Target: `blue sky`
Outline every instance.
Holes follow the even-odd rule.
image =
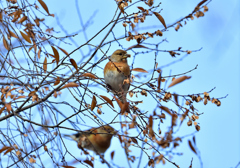
[[[163,76],[167,76],[170,74],[176,74],[183,73],[192,69],[197,65],[197,69],[187,74],[192,78],[167,90],[173,93],[184,94],[202,93],[217,87],[210,93],[210,97],[214,97],[219,98],[228,95],[226,98],[222,99],[220,108],[210,103],[205,107],[202,102],[194,106],[203,114],[198,121],[202,129],[195,134],[197,147],[204,167],[209,168],[218,168],[235,167],[240,160],[240,100],[239,96],[240,92],[240,65],[239,52],[240,38],[239,29],[240,27],[239,18],[240,5],[238,0],[227,1],[213,0],[208,5],[209,11],[205,13],[205,16],[197,19],[187,21],[187,24],[180,28],[177,32],[172,28],[168,29],[161,37],[154,38],[151,43],[159,43],[163,38],[168,41],[160,45],[160,49],[165,50],[176,49],[181,46],[184,50],[197,50],[201,48],[201,51],[191,53],[191,54],[184,58],[184,54],[173,59],[168,53],[160,53],[157,59],[158,65],[163,71]],[[83,1],[45,0],[50,12],[56,15],[53,17],[46,17],[46,23],[50,28],[53,27],[56,32],[54,35],[62,37],[67,35],[78,34],[72,38],[75,41],[65,40],[72,45],[63,45],[63,43],[58,42],[59,47],[63,46],[69,53],[93,36],[111,20],[116,9],[116,5],[114,1],[103,1],[93,0]],[[182,1],[174,0],[168,1],[161,1],[161,13],[167,25],[170,25],[190,13],[199,2],[198,0],[186,0]],[[201,167],[198,157],[193,153],[188,145],[188,140],[192,140],[192,136],[185,137],[180,145],[175,151],[184,154],[180,156],[173,154],[171,160],[176,163],[181,167],[188,167],[193,157],[193,168]],[[113,163],[122,167],[128,167],[124,151],[120,146],[118,138],[114,137],[112,140],[112,144],[105,154],[105,159],[111,163],[110,152],[115,151]],[[141,68],[149,70],[153,67],[154,53],[146,53],[137,55],[134,61],[133,68]],[[156,31],[156,29],[163,29],[163,27],[156,17],[148,17],[145,23],[140,25],[138,32],[144,32],[148,26],[152,27],[149,31]],[[79,155],[80,151],[73,141],[64,140],[65,144],[75,157],[84,159],[85,157]],[[186,121],[177,135],[185,136],[195,132],[195,128],[186,126]],[[77,62],[81,60],[82,56],[88,52],[89,46],[85,46],[81,51],[74,52],[71,56]],[[104,121],[109,122],[113,119],[116,114],[103,107],[104,114],[100,116]],[[150,100],[140,96],[139,99],[144,99],[144,105],[140,106],[142,110],[148,110],[151,112],[155,106]],[[89,128],[91,126],[97,126],[93,121],[83,117],[84,121],[79,121],[82,130]],[[63,100],[71,102],[77,107],[79,106],[76,101],[72,101],[71,96],[67,90],[62,93],[61,98],[56,100]],[[93,45],[98,45],[104,34],[105,35],[108,29],[106,29],[90,43]],[[104,88],[95,88],[91,88],[100,95],[111,96]],[[125,49],[135,44],[135,41],[128,42],[125,40],[119,40],[121,44]],[[122,26],[118,26],[114,29],[117,37],[123,36]],[[116,43],[112,43],[110,47],[108,55],[120,47]],[[97,68],[92,72],[103,78],[102,68]],[[97,159],[95,161],[96,167],[101,168],[108,167]],[[148,158],[144,155],[140,167],[147,166]],[[82,33],[82,23],[87,25],[86,34]],[[73,109],[64,109],[68,115],[73,114]],[[138,155],[140,151],[132,147],[133,154]],[[60,130],[64,133],[70,134],[74,132],[68,130]],[[94,61],[103,56],[99,51]],[[69,163],[74,159],[67,155],[66,159]],[[170,168],[176,167],[169,163],[164,166]],[[136,131],[131,130],[129,135],[136,135]],[[110,45],[106,45],[102,48],[105,52]],[[164,66],[174,61],[178,62],[169,66]],[[128,63],[132,65],[133,58],[130,58]],[[82,20],[79,19],[78,12],[81,12]],[[119,124],[112,127],[119,130]],[[141,48],[134,51],[145,51],[145,49]],[[98,66],[104,67],[105,61]],[[135,80],[146,80],[148,77]],[[146,5],[139,3],[140,6],[146,7]],[[163,167],[161,163],[156,167]],[[139,73],[133,72],[134,76]],[[183,60],[178,61],[181,56]],[[155,0],[155,4],[160,0]],[[51,162],[46,162],[47,166]],[[166,123],[170,120],[168,117]],[[66,124],[62,126],[71,126]],[[133,54],[131,50],[129,54]],[[89,97],[88,101],[92,101]],[[116,108],[118,104],[114,104]],[[136,167],[135,163],[132,167]],[[89,23],[89,18],[92,18]],[[169,80],[166,85],[169,85]]]
[[[162,36],[169,41],[161,46],[161,49],[174,49],[181,46],[185,49],[192,50],[203,48],[200,52],[192,53],[183,60],[169,67],[163,69],[163,73],[167,76],[171,70],[171,74],[176,74],[185,72],[193,68],[198,64],[198,69],[190,73],[191,79],[169,89],[170,92],[175,92],[184,94],[193,93],[199,93],[210,90],[215,87],[217,88],[209,95],[213,97],[223,97],[228,94],[227,98],[221,100],[222,104],[219,108],[212,104],[205,106],[201,104],[196,106],[204,115],[201,116],[199,121],[201,129],[196,135],[197,147],[201,154],[202,161],[204,167],[216,167],[220,168],[231,167],[235,167],[240,160],[240,126],[239,87],[240,82],[239,78],[240,74],[239,45],[239,13],[240,9],[238,0],[226,1],[219,1],[213,0],[208,6],[209,10],[204,17],[190,21],[176,32],[172,27]],[[115,10],[115,6],[114,2],[106,1],[98,1],[88,0],[90,1],[79,2],[79,8],[82,15],[83,22],[86,23],[91,15],[96,11],[98,11],[87,30],[87,38],[91,37],[110,20]],[[46,2],[49,8],[50,12],[59,17],[61,23],[70,34],[81,29],[81,25],[77,15],[75,4],[72,0],[69,4],[63,1],[55,0]],[[199,1],[191,1],[187,0],[183,1],[171,0],[173,1],[162,1],[161,7],[163,10],[161,13],[165,20],[167,25],[172,23],[191,12]],[[201,167],[197,156],[190,150],[187,141],[191,137],[184,139],[177,151],[182,152],[184,156],[173,156],[172,161],[177,163],[182,167],[189,166],[191,160],[193,157],[193,167]],[[134,66],[149,69],[151,66],[151,60],[145,61],[147,54],[138,56],[140,57],[135,62]],[[113,138],[112,145],[105,155],[106,159],[110,161],[110,155],[111,151],[120,151],[119,146],[119,142],[117,138]],[[167,54],[163,54],[158,61],[160,67],[177,59],[169,57]],[[128,165],[122,161],[122,152],[115,152],[114,163],[124,167]],[[52,25],[56,31],[61,31],[54,19],[56,18],[48,18],[48,23]],[[85,43],[85,36],[81,33],[74,38],[79,44]],[[147,24],[162,27],[161,23],[155,18],[151,18]],[[185,135],[194,132],[194,128],[186,127],[179,132]],[[102,36],[91,42],[97,46]],[[124,41],[122,44],[126,48],[132,45]],[[116,49],[116,44],[112,44],[110,53]],[[66,50],[70,51],[75,48],[74,44]],[[175,167],[170,164],[166,164],[166,168]],[[106,165],[98,165],[98,167],[106,167]]]

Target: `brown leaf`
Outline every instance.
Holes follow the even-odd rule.
[[[178,95],[177,94],[173,94],[174,98],[175,101],[178,106]]]
[[[195,127],[197,131],[200,131],[200,127],[201,126],[197,125]]]
[[[93,94],[93,97],[91,105],[91,111],[93,111],[96,106],[97,102],[96,98]]]
[[[54,86],[58,85],[60,82],[60,78],[58,76],[54,84]]]
[[[138,6],[137,8],[143,11],[144,13],[145,9],[142,7]]]
[[[21,98],[25,98],[27,96],[20,96],[15,98],[12,100],[16,100]]]
[[[188,143],[192,151],[196,154],[197,154],[197,153],[190,140],[188,140]]]
[[[88,77],[95,79],[96,79],[98,78],[94,75],[90,73],[86,73],[84,74],[83,75],[83,76]]]
[[[34,95],[37,91],[35,90],[36,91],[31,91],[28,95],[28,97],[30,97]]]
[[[32,43],[30,37],[22,32],[21,30],[20,32],[22,36],[27,42],[31,44]]]
[[[128,102],[122,103],[115,95],[114,98],[117,102],[121,110],[121,112],[119,113],[124,114],[125,111],[129,112],[129,103]]]
[[[18,22],[19,23],[21,23],[25,21],[26,19],[27,21],[27,16],[23,16]]]
[[[0,149],[0,153],[1,153],[6,150],[12,147],[5,146],[4,145],[2,149]]]
[[[69,55],[67,51],[59,47],[58,47],[64,54]]]
[[[204,0],[202,1],[199,3],[198,3],[197,7],[199,7],[208,0]]]
[[[148,47],[138,44],[137,44],[135,45],[134,45],[128,48],[127,50],[134,48],[147,48],[148,50]]]
[[[38,59],[40,59],[41,49],[41,47],[39,47],[38,54]]]
[[[190,79],[192,77],[190,76],[181,76],[183,77],[175,78],[168,87],[169,88],[187,79]]]
[[[11,103],[6,103],[5,106],[8,112],[10,112],[12,108],[11,105]]]
[[[56,48],[52,46],[51,46],[54,54],[54,58],[56,59],[57,66],[59,62],[59,54]]]
[[[111,160],[113,160],[114,154],[116,152],[112,151],[111,154]]]
[[[79,85],[73,82],[71,82],[67,84],[62,87],[61,89],[72,87],[78,87]]]
[[[43,2],[45,1],[39,0],[38,1],[47,13],[50,15],[47,5]]]
[[[46,56],[44,60],[43,67],[44,73],[46,73],[47,69],[47,58]]]
[[[69,166],[62,166],[60,167],[69,168],[75,168],[77,167]]]
[[[137,139],[136,139],[132,137],[131,138],[132,142],[134,142],[135,144],[139,144],[138,143]]]
[[[196,146],[196,144],[195,135],[194,137],[193,135],[193,141]]]
[[[149,120],[149,127],[152,128],[153,124],[153,119],[152,115],[150,115]]]
[[[172,116],[172,114],[168,108],[164,106],[162,106],[158,107],[165,111],[170,115]]]
[[[148,166],[151,166],[154,162],[153,158],[152,160],[151,158],[148,163]]]
[[[158,84],[157,88],[160,92],[161,80],[162,76],[161,78],[161,71],[159,74],[158,80]]]
[[[13,37],[18,38],[17,35],[10,30],[8,30],[11,37]]]
[[[84,160],[86,161],[82,161],[84,162],[92,167],[93,167],[93,163],[89,160]]]
[[[167,28],[167,27],[165,23],[164,19],[159,13],[155,12],[153,12],[155,15],[163,25],[165,28],[166,30]]]
[[[1,108],[0,111],[0,115],[1,115],[5,108],[5,106]]]
[[[121,136],[119,134],[118,137],[121,144],[123,142]]]
[[[108,102],[114,109],[114,106],[112,102],[108,97],[101,95],[100,95],[106,102],[107,100],[107,104]]]
[[[3,41],[4,47],[8,50],[10,50],[9,44],[8,43],[4,36],[3,37]]]
[[[0,22],[2,22],[2,17],[3,19],[2,15],[2,11],[0,11]]]
[[[132,70],[132,71],[136,71],[146,73],[147,73],[149,72],[141,68],[135,68],[133,69]]]
[[[74,68],[78,71],[78,67],[77,64],[74,59],[70,59],[71,64],[75,67]]]
[[[5,155],[15,149],[13,147],[9,147],[5,152],[4,155]]]
[[[121,12],[124,14],[124,4],[123,3],[119,3],[118,6]]]

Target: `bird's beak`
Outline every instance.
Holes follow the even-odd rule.
[[[126,54],[122,57],[125,59],[129,57],[131,57],[131,55],[130,54]]]

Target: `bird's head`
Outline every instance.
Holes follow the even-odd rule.
[[[130,54],[127,54],[127,52],[123,50],[119,49],[115,51],[111,56],[112,57],[110,57],[113,62],[127,62],[127,58],[130,57]]]
[[[107,125],[105,126],[100,127],[100,130],[99,128],[98,133],[105,133],[103,135],[112,137],[112,136],[116,134],[117,132],[115,129],[110,126]]]

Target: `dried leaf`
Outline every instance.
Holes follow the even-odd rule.
[[[91,111],[93,111],[96,106],[97,102],[96,98],[93,94],[93,97],[91,105]]]
[[[5,106],[1,108],[0,111],[0,115],[1,115],[5,108]]]
[[[19,97],[12,99],[15,100],[22,98],[25,98],[27,96],[19,96]]]
[[[192,151],[196,154],[197,154],[197,153],[190,140],[188,140],[188,143]]]
[[[17,35],[10,30],[9,29],[9,33],[11,37],[19,38],[17,36]]]
[[[166,112],[170,115],[172,116],[172,114],[169,109],[170,108],[168,108],[164,106],[160,106],[159,108],[160,108]]]
[[[59,47],[58,47],[64,54],[69,55],[67,51]]]
[[[79,85],[73,82],[71,82],[67,84],[62,87],[61,89],[72,87],[78,87]]]
[[[197,7],[199,7],[208,0],[204,0],[202,1],[199,3],[198,3]]]
[[[121,136],[119,134],[118,137],[121,144],[123,142]]]
[[[83,76],[88,77],[95,79],[96,79],[98,78],[94,75],[90,73],[86,73],[84,74],[83,75]]]
[[[8,43],[4,36],[3,37],[3,41],[4,47],[8,50],[10,50],[9,44]]]
[[[129,112],[129,103],[128,102],[122,103],[115,95],[114,98],[117,102],[121,110],[121,112],[119,113],[124,114],[125,111]]]
[[[84,160],[86,161],[82,161],[84,162],[92,167],[93,167],[93,163],[89,160]]]
[[[151,158],[148,163],[148,166],[151,166],[154,162],[153,158],[152,160]]]
[[[183,77],[175,78],[168,87],[169,88],[187,79],[190,79],[192,77],[190,76],[181,76]]]
[[[123,3],[119,3],[118,6],[121,12],[124,14],[124,4]]]
[[[46,56],[44,60],[43,67],[44,73],[46,73],[47,69],[47,58]]]
[[[147,48],[148,50],[148,47],[138,44],[137,44],[135,45],[134,45],[128,48],[127,50],[134,48]]]
[[[58,76],[54,84],[54,86],[58,85],[60,82],[60,78]]]
[[[0,149],[0,153],[1,153],[6,150],[12,147],[5,146],[4,145],[2,149]]]
[[[150,115],[149,120],[149,127],[152,128],[153,124],[153,119],[152,115]]]
[[[71,64],[75,67],[74,68],[78,71],[78,67],[77,64],[74,59],[70,59]]]
[[[52,46],[51,46],[54,54],[54,58],[56,59],[57,66],[59,62],[59,54],[56,48]]]
[[[8,112],[10,112],[12,108],[11,107],[11,103],[6,103],[5,106]]]
[[[136,71],[146,73],[147,73],[149,72],[141,68],[135,68],[133,69],[132,70],[132,71]]]
[[[21,30],[20,32],[22,36],[27,42],[31,44],[32,43],[30,37],[22,32]]]
[[[4,155],[5,155],[15,149],[13,147],[9,147],[5,152]]]
[[[195,127],[197,131],[200,131],[200,127],[201,126],[197,125]]]
[[[158,84],[157,88],[160,92],[161,80],[162,76],[161,78],[161,71],[159,74],[158,80]]]
[[[100,95],[106,102],[107,100],[107,104],[108,102],[114,109],[114,106],[112,102],[108,97],[101,95]]]
[[[135,142],[133,143],[138,144],[138,142],[135,138],[131,137],[132,142]]]
[[[40,0],[38,0],[38,1],[47,13],[50,15],[48,8],[44,1]]]
[[[3,18],[2,15],[2,11],[0,11],[0,21],[1,23]]]
[[[155,15],[163,25],[165,28],[166,30],[167,28],[167,27],[165,23],[164,19],[159,13],[155,12],[153,12]]]
[[[193,141],[196,146],[196,144],[195,135],[194,137],[193,135]]]
[[[21,23],[25,21],[26,19],[27,21],[27,16],[23,16],[18,22],[19,23]]]
[[[113,150],[111,153],[111,159],[112,161],[115,153]]]
[[[174,98],[175,101],[178,106],[178,95],[177,94],[173,94]]]
[[[38,54],[38,59],[40,59],[41,49],[41,47],[39,47]]]
[[[145,9],[144,8],[139,6],[140,7],[136,7],[139,9],[143,11],[144,13]]]

